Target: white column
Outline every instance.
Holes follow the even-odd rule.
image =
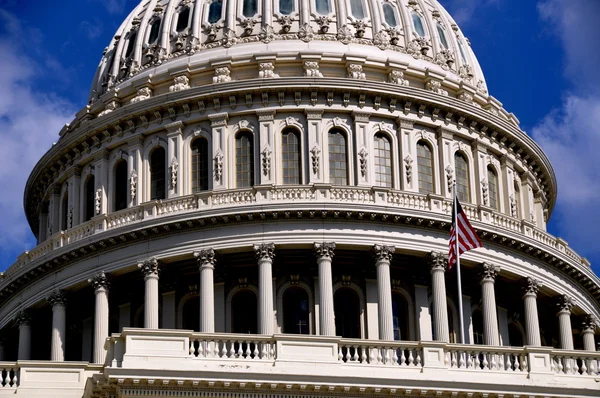
[[[524,293],[523,297],[524,303],[524,309],[526,332],[526,344],[530,346],[534,346],[538,347],[541,346],[541,338],[537,305],[537,294],[541,285],[539,281],[533,278],[527,277],[523,289]]]
[[[594,334],[595,336],[595,331],[597,327],[597,319],[592,315],[588,314],[584,316],[582,323],[582,329],[583,347],[585,351],[596,351]]]
[[[153,258],[140,263],[138,266],[144,275],[145,287],[145,296],[144,319],[144,327],[148,329],[158,329],[159,325],[159,264],[157,258]]]
[[[194,253],[198,263],[200,274],[200,332],[213,333],[215,332],[215,320],[214,285],[214,279],[215,253],[212,248],[207,248]]]
[[[109,333],[109,317],[108,294],[108,281],[103,271],[87,281],[94,287],[95,295],[95,307],[94,330],[93,362],[99,364],[103,364],[105,360],[106,352],[104,345]]]
[[[432,281],[433,310],[434,330],[434,341],[449,342],[449,330],[445,281],[445,273],[448,261],[446,256],[439,252],[431,252],[428,257]]]
[[[259,271],[258,318],[258,330],[259,334],[270,335],[274,334],[274,326],[273,313],[274,309],[273,302],[272,262],[273,260],[275,247],[274,243],[263,243],[254,245],[254,249],[258,262]]]
[[[317,256],[319,283],[319,313],[320,335],[327,336],[332,336],[336,335],[333,294],[332,271],[332,259],[334,254],[335,246],[335,242],[326,242],[322,243],[315,243],[314,248]]]
[[[19,328],[18,358],[18,360],[31,360],[31,325],[30,327],[31,319],[29,314],[24,311],[22,311],[17,314],[16,318],[16,322]]]
[[[168,168],[169,172],[167,178],[169,179],[168,186],[168,197],[182,196],[182,174],[181,170],[182,158],[182,135],[183,123],[180,121],[176,121],[165,126],[167,133],[167,154]]]
[[[573,305],[572,299],[569,296],[563,295],[558,298],[558,310],[557,315],[559,323],[561,349],[573,350],[573,338],[571,322],[570,316]]]
[[[376,260],[378,295],[379,340],[394,341],[392,302],[390,268],[390,264],[395,248],[394,246],[385,246],[376,244],[373,248]]]
[[[500,345],[498,322],[494,285],[495,287],[495,278],[500,270],[500,268],[490,263],[482,263],[479,265],[481,290],[482,296],[482,309],[484,333],[484,339],[485,345],[496,346]]]
[[[60,291],[55,291],[49,296],[47,300],[51,304],[53,313],[52,318],[51,350],[51,361],[56,362],[60,361],[60,362],[64,361],[65,357],[66,327],[66,300],[64,294]]]

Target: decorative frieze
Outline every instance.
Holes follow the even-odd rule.
[[[174,157],[171,162],[169,166],[170,180],[170,186],[172,190],[176,190],[178,181],[179,161]]]
[[[169,87],[169,92],[176,92],[188,89],[190,88],[189,78],[185,75],[181,75],[174,78],[174,84]]]
[[[409,86],[409,81],[404,79],[404,73],[398,70],[394,70],[388,73],[388,82],[390,83],[399,85],[404,86]]]
[[[352,63],[347,66],[347,77],[352,79],[359,80],[364,80],[366,79],[366,75],[363,71],[363,65],[359,64]]]
[[[259,65],[259,78],[278,78],[279,76],[280,75],[274,73],[274,63],[272,62],[260,62]]]
[[[307,77],[323,77],[323,76],[319,70],[319,62],[317,61],[305,61],[304,64],[304,75]]]
[[[229,67],[224,66],[226,67],[219,67],[215,68],[215,75],[213,78],[213,83],[219,83],[230,82],[231,80],[230,74],[231,72],[229,68]]]
[[[148,99],[152,97],[152,90],[148,87],[143,87],[137,90],[137,94],[134,98],[130,99],[132,104],[140,102]]]

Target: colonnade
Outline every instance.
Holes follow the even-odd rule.
[[[317,315],[319,328],[317,333],[324,336],[336,336],[332,268],[332,262],[336,246],[334,242],[314,243],[314,250],[318,267],[319,310]],[[372,249],[377,277],[377,308],[379,340],[390,341],[394,339],[391,278],[390,266],[395,246],[374,245]],[[275,243],[261,243],[253,246],[259,271],[258,292],[258,334],[272,335],[275,328],[272,269],[275,250]],[[427,256],[431,277],[431,289],[433,313],[433,340],[443,342],[450,342],[445,279],[445,273],[447,269],[447,257],[439,252],[432,252]],[[216,260],[216,253],[211,247],[194,253],[200,272],[200,307],[199,330],[205,333],[215,333],[214,271]],[[500,338],[495,291],[495,281],[501,267],[488,263],[478,265],[481,289],[481,306],[483,318],[484,344],[491,346],[500,346]],[[102,271],[88,280],[95,292],[95,306],[93,363],[103,363],[106,355],[104,344],[109,334],[109,310],[108,301],[109,283],[106,275]],[[160,263],[155,257],[137,264],[144,276],[145,286],[144,328],[159,329],[159,279]],[[52,308],[51,361],[65,361],[66,314],[66,302],[64,293],[56,290],[47,299]],[[530,346],[541,346],[537,304],[537,296],[541,282],[529,276],[523,280],[523,295],[526,336],[526,344]],[[557,316],[560,330],[560,348],[573,350],[573,338],[571,325],[572,299],[559,295]],[[15,319],[19,329],[18,359],[31,358],[31,323],[28,313],[22,310]],[[590,314],[583,319],[582,333],[584,350],[595,351],[594,335],[596,327],[596,319]]]

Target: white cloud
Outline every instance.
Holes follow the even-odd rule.
[[[127,0],[101,0],[101,2],[109,13],[112,14],[120,14],[124,12],[125,7]]]
[[[457,24],[464,26],[472,21],[476,10],[480,7],[488,6],[499,2],[499,0],[441,0],[442,5],[446,8]]]
[[[95,39],[101,35],[103,30],[101,21],[95,20],[94,22],[84,21],[80,22],[80,30],[86,35],[88,39],[92,40]]]
[[[2,190],[0,197],[0,252],[3,257],[16,256],[25,249],[31,248],[35,244],[24,216],[23,203],[23,193],[26,180],[34,165],[58,138],[57,133],[64,124],[73,118],[75,108],[69,102],[50,93],[41,92],[35,88],[35,80],[42,76],[45,68],[44,61],[40,64],[23,52],[19,45],[18,35],[23,33],[19,21],[10,14],[0,10],[0,22],[9,27],[4,37],[0,38],[0,53],[2,57],[0,64],[0,165],[0,186]],[[10,264],[3,264],[0,268],[4,268]]]
[[[600,13],[600,3],[596,0],[571,0],[567,8],[562,0],[545,0],[538,3],[538,9],[543,20],[548,23],[548,29],[560,39],[565,53],[565,75],[572,84],[572,88],[567,92],[560,108],[554,110],[536,125],[531,133],[550,158],[557,176],[559,191],[557,206],[553,216],[558,226],[558,233],[572,243],[582,254],[600,260],[600,246],[597,241],[597,233],[600,219],[600,157],[597,152],[600,147],[600,77],[597,72],[600,67],[600,54],[590,45],[600,38],[600,24],[595,20]]]

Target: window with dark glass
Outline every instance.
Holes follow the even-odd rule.
[[[385,21],[390,27],[396,27],[398,24],[396,13],[394,9],[394,6],[388,2],[384,2],[382,5],[383,13]]]
[[[365,13],[363,0],[348,0],[350,1],[350,5],[352,16],[356,18],[357,19],[364,19],[365,17]]]
[[[188,26],[189,19],[190,13],[190,8],[186,6],[179,12],[178,17],[176,28],[176,32],[181,32],[185,30]]]
[[[480,309],[475,309],[472,314],[473,333],[474,339],[474,344],[479,344],[483,345],[484,343],[483,320],[482,313]]]
[[[521,217],[521,198],[520,189],[517,181],[514,181],[514,191],[515,211],[516,217]]]
[[[420,140],[417,144],[417,161],[418,175],[419,193],[434,193],[433,166],[433,158],[431,149],[428,144]]]
[[[347,155],[346,136],[342,131],[336,129],[329,131],[328,136],[329,167],[329,173],[330,183],[334,185],[348,185]]]
[[[300,184],[301,182],[300,146],[298,133],[293,129],[287,129],[282,132],[282,155],[283,177],[283,184]]]
[[[392,306],[393,320],[394,336],[394,340],[399,340],[408,341],[410,337],[409,335],[409,331],[408,304],[405,297],[398,293],[392,293]]]
[[[358,295],[353,289],[346,287],[342,287],[335,292],[334,299],[335,324],[336,328],[336,335],[346,338],[361,338],[360,327],[360,301]]]
[[[282,14],[287,15],[291,14],[294,10],[294,0],[279,0],[279,12]]]
[[[438,22],[437,27],[437,29],[440,40],[440,42],[445,49],[447,49],[449,48],[445,32],[441,25]]]
[[[241,290],[234,294],[231,304],[231,333],[250,334],[257,334],[257,298],[255,293],[250,290]]]
[[[315,0],[317,13],[321,14],[322,15],[326,15],[330,13],[331,11],[330,7],[329,0]]]
[[[250,187],[254,185],[254,158],[252,136],[249,132],[242,132],[237,135],[236,140],[236,155],[235,159],[236,165],[236,187],[241,188],[246,187]]]
[[[242,11],[243,15],[246,17],[253,17],[258,11],[258,0],[243,0]]]
[[[425,32],[423,24],[421,17],[417,14],[416,13],[412,13],[412,19],[414,28],[416,32],[419,36],[423,37],[425,36]]]
[[[300,287],[291,287],[284,292],[282,300],[283,302],[283,333],[300,334],[309,334],[309,304],[307,291]]]
[[[157,40],[159,36],[160,31],[161,19],[157,19],[152,23],[148,41],[148,44],[154,44]]]
[[[200,300],[200,296],[193,296],[186,300],[183,306],[182,313],[182,326],[184,330],[190,330],[199,331]]]
[[[489,199],[489,206],[497,210],[498,210],[498,191],[499,193],[498,184],[498,179],[496,174],[494,170],[489,166],[487,170],[488,179]]]
[[[165,150],[161,147],[157,147],[151,152],[150,159],[151,200],[158,200],[166,198],[166,171]]]
[[[210,3],[208,14],[208,22],[212,24],[217,22],[221,19],[222,15],[222,0],[214,0],[214,1]]]
[[[458,199],[463,202],[470,202],[469,175],[468,163],[464,155],[460,153],[456,153],[455,156],[456,187]]]
[[[392,170],[391,147],[389,139],[382,134],[376,134],[374,138],[374,149],[375,171],[375,186],[392,188]]]
[[[208,141],[204,138],[198,138],[193,141],[191,146],[192,158],[192,193],[208,190],[208,184],[209,180],[208,171]]]
[[[69,215],[68,214],[69,209],[68,208],[68,194],[67,192],[63,195],[62,204],[62,217],[61,230],[67,230],[69,226],[68,219]]]
[[[132,53],[134,48],[137,35],[137,32],[133,32],[135,33],[130,34],[128,41],[127,50],[126,48],[125,56],[126,58],[130,56]]]
[[[87,179],[85,185],[85,202],[84,200],[85,206],[85,221],[89,221],[94,217],[95,205],[95,175],[90,175]]]
[[[127,206],[128,174],[127,176],[128,168],[126,160],[119,160],[115,167],[114,172],[114,211],[118,211],[126,208]]]
[[[519,328],[515,322],[511,322],[508,326],[509,336],[509,346],[516,347],[521,347],[524,345],[523,336],[522,330]]]

